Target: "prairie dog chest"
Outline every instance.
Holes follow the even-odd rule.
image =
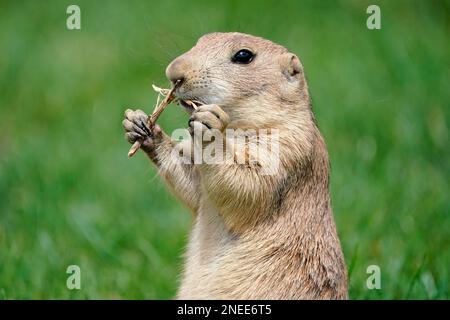
[[[196,262],[200,264],[206,264],[215,260],[229,250],[235,245],[232,234],[228,231],[221,217],[220,217],[218,209],[213,206],[207,199],[205,195],[202,195],[202,203],[198,211],[198,215],[195,219],[194,226],[192,230],[189,243],[189,249],[196,253],[195,254]]]

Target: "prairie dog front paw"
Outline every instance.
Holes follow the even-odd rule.
[[[140,110],[135,110],[127,109],[125,112],[125,118],[122,123],[123,126],[126,132],[125,135],[126,138],[129,143],[133,144],[137,141],[141,141],[141,147],[144,151],[148,152],[152,152],[157,144],[161,139],[162,135],[162,131],[160,127],[156,125],[151,128],[148,125],[148,115],[144,111]]]
[[[192,135],[195,130],[201,130],[202,134],[209,130],[217,130],[221,132],[225,130],[229,123],[229,117],[227,113],[221,108],[218,105],[213,104],[209,105],[203,105],[197,108],[192,115],[189,120],[189,130]]]

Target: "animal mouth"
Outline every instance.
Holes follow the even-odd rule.
[[[179,103],[184,109],[190,113],[192,113],[195,109],[196,111],[198,107],[204,104],[200,101],[196,99],[179,99]]]
[[[205,104],[197,98],[187,94],[180,93],[181,80],[178,80],[174,85],[173,89],[174,91],[175,101],[180,105],[189,113],[191,113],[196,110],[200,106]]]

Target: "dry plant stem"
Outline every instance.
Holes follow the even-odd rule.
[[[177,81],[173,87],[168,91],[164,99],[161,103],[157,105],[151,116],[149,117],[148,122],[149,128],[153,128],[156,122],[160,115],[164,110],[175,98],[173,94],[180,82],[181,81]],[[130,149],[128,153],[128,157],[130,158],[135,155],[137,151],[141,146],[143,141],[141,140],[137,140]],[[154,90],[161,94],[166,93],[166,89],[161,89],[153,85]]]
[[[155,124],[160,115],[164,110],[175,98],[173,95],[173,93],[177,87],[179,83],[179,79],[175,84],[170,90],[165,97],[165,99],[157,106],[152,114],[149,118],[148,123],[148,124],[151,129]]]

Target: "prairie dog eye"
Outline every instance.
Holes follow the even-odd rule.
[[[253,60],[254,56],[254,55],[250,50],[246,49],[242,49],[237,52],[234,55],[231,60],[232,60],[233,63],[246,64],[250,63]]]

